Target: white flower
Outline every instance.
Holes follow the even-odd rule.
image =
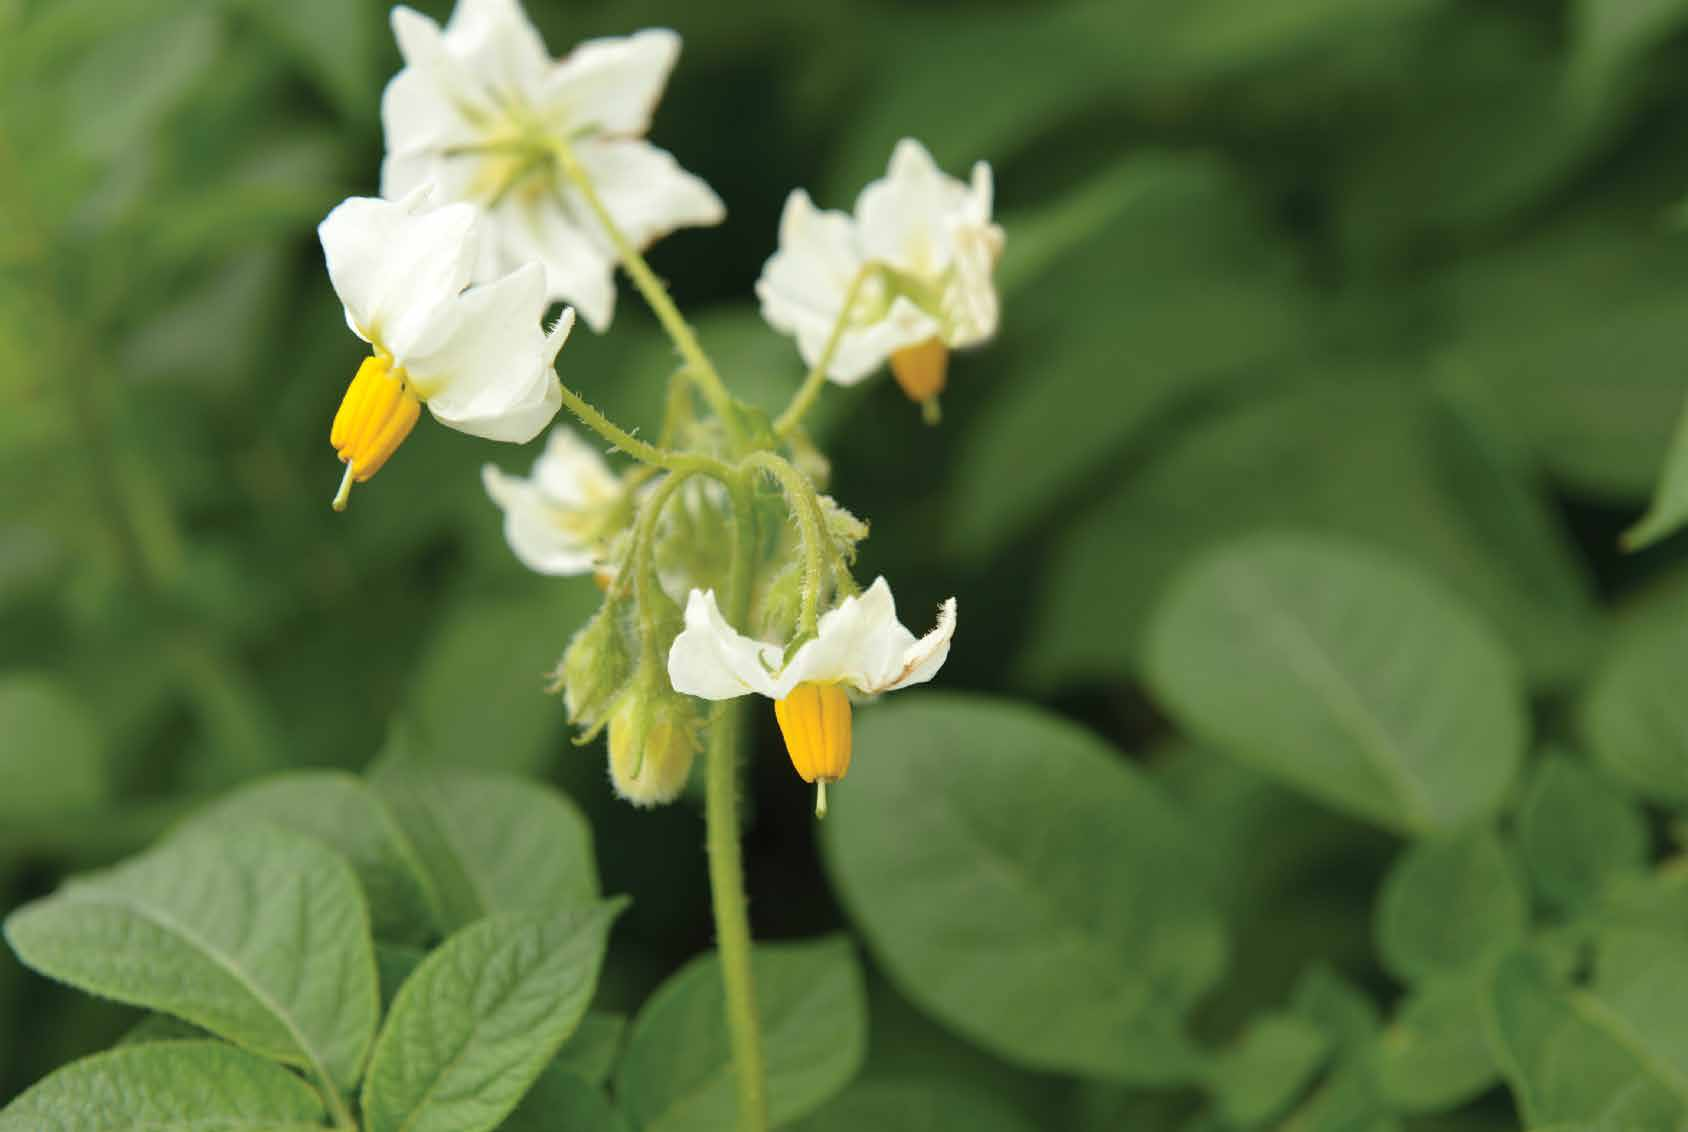
[[[796,769],[805,781],[822,784],[817,810],[825,812],[824,784],[843,778],[851,758],[851,708],[844,687],[869,695],[930,681],[947,659],[957,617],[954,597],[942,604],[935,629],[919,639],[898,621],[890,588],[881,576],[860,596],[849,597],[819,619],[816,636],[801,645],[787,663],[783,645],[756,641],[737,632],[722,616],[713,591],[692,590],[685,613],[685,627],[672,644],[668,662],[669,679],[676,691],[714,701],[756,693],[776,700],[776,714]]]
[[[719,223],[725,214],[721,201],[702,180],[682,170],[670,154],[641,140],[680,48],[680,37],[665,28],[585,42],[564,59],[554,62],[517,0],[460,0],[444,29],[406,6],[393,9],[392,26],[406,65],[387,86],[381,109],[388,153],[382,170],[383,193],[391,198],[432,180],[447,198],[480,205],[491,219],[476,278],[487,279],[533,259],[545,265],[547,296],[573,303],[594,329],[604,330],[613,315],[615,251],[575,187],[563,178],[555,153],[565,144],[585,170],[618,226],[639,248],[676,228]]]
[[[895,147],[885,178],[868,185],[858,197],[854,215],[818,210],[802,189],[791,193],[782,216],[779,250],[769,259],[756,286],[765,319],[778,330],[796,336],[801,356],[811,365],[818,363],[842,313],[852,284],[866,270],[837,349],[828,366],[828,376],[838,384],[857,384],[889,360],[899,380],[916,400],[927,401],[941,389],[947,350],[978,344],[995,334],[999,308],[992,275],[1003,244],[1003,230],[991,221],[993,188],[989,165],[975,164],[970,185],[944,175],[921,144],[906,138]]]
[[[600,453],[568,427],[559,425],[550,432],[544,452],[535,462],[528,479],[510,475],[491,464],[483,466],[482,477],[486,492],[505,513],[504,533],[517,558],[530,569],[548,575],[580,575],[601,568],[615,510],[625,496],[624,488]]]
[[[339,204],[318,227],[327,267],[350,328],[373,348],[348,390],[335,419],[331,440],[348,469],[336,506],[342,507],[351,482],[370,479],[408,434],[425,402],[434,418],[459,431],[494,440],[525,444],[541,431],[561,406],[560,386],[552,365],[573,321],[569,310],[548,335],[541,324],[547,305],[542,268],[533,263],[486,285],[467,289],[477,242],[475,209],[460,204],[427,210],[424,188],[397,202],[353,197]]]

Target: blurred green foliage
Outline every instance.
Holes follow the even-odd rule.
[[[955,360],[942,428],[928,430],[890,382],[828,393],[814,417],[842,502],[874,523],[862,569],[892,577],[908,610],[958,594],[962,627],[939,692],[861,711],[857,765],[818,833],[768,719],[756,719],[746,848],[772,1031],[801,1057],[776,1060],[775,1111],[805,1128],[1341,1129],[1679,1128],[1688,1109],[1688,885],[1663,832],[1688,800],[1688,541],[1621,556],[1617,542],[1651,495],[1688,388],[1688,246],[1677,205],[1688,191],[1688,0],[1020,0],[772,4],[529,3],[552,48],[654,24],[678,28],[686,48],[652,135],[729,202],[726,224],[665,239],[651,255],[739,395],[774,411],[802,376],[795,349],[761,325],[749,294],[790,187],[844,208],[904,134],[919,137],[951,173],[988,158],[1007,235],[1000,340]],[[588,1017],[507,1127],[714,1127],[731,1113],[707,958],[710,932],[700,819],[689,803],[639,814],[611,798],[600,746],[572,747],[543,675],[599,599],[590,582],[536,579],[513,561],[476,472],[485,459],[519,469],[530,456],[425,428],[340,517],[326,426],[357,359],[311,229],[341,196],[376,190],[379,91],[398,59],[375,0],[0,0],[0,909],[43,896],[67,874],[134,854],[194,813],[188,837],[279,825],[268,853],[368,902],[386,990],[489,916],[559,915],[607,892],[628,894]],[[113,1042],[153,1006],[287,1058],[270,1010],[232,992],[219,1013],[159,1000],[76,949],[57,896],[13,922],[13,944],[35,964],[132,1007],[55,988],[0,953],[0,1099]],[[653,322],[627,295],[607,336],[579,332],[560,358],[563,377],[620,421],[654,425],[674,357]],[[317,1099],[253,1055],[198,1040],[175,1051],[243,1083],[227,1103],[320,1121]],[[54,1076],[43,1091],[154,1090],[161,1112],[177,1101],[144,1040]],[[374,1023],[321,994],[299,1005],[351,1082]],[[150,855],[99,884],[141,893]],[[369,934],[322,945],[363,956]],[[610,1111],[603,1086],[642,1098]]]

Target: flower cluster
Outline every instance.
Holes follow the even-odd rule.
[[[635,805],[672,801],[684,788],[707,721],[701,701],[768,696],[797,772],[820,791],[845,775],[851,760],[851,700],[930,680],[947,658],[957,614],[953,597],[941,605],[935,629],[919,639],[901,623],[883,577],[861,591],[851,570],[868,526],[822,492],[826,466],[802,433],[801,420],[826,383],[856,384],[884,366],[934,422],[951,352],[989,339],[999,320],[993,277],[1004,235],[992,219],[991,169],[979,162],[966,183],[947,176],[917,141],[898,143],[885,177],[863,189],[852,215],[818,210],[802,190],[788,198],[775,251],[755,288],[768,323],[793,337],[810,374],[771,425],[737,402],[640,253],[653,241],[680,228],[720,223],[726,210],[710,187],[644,138],[681,46],[678,35],[661,29],[584,43],[555,60],[516,0],[461,0],[444,27],[402,6],[391,21],[405,65],[383,94],[382,198],[349,198],[318,229],[331,278],[353,332],[370,346],[333,420],[330,440],[345,468],[335,508],[391,458],[427,407],[439,422],[477,437],[520,444],[536,439],[562,407],[638,466],[618,470],[576,430],[556,426],[526,479],[487,464],[482,477],[516,557],[540,574],[593,576],[605,592],[603,607],[568,646],[555,676],[572,721],[590,737],[607,728],[612,783]],[[634,281],[685,359],[656,445],[611,423],[558,379],[554,363],[578,312],[599,333],[612,322],[617,265]],[[548,309],[568,303],[547,330]]]

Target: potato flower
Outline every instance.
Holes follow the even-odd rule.
[[[552,365],[574,321],[568,309],[549,335],[541,323],[547,306],[543,268],[533,263],[483,286],[468,288],[477,242],[475,209],[462,204],[427,209],[425,187],[397,202],[353,197],[339,204],[318,227],[329,274],[350,328],[373,349],[351,382],[332,424],[331,442],[347,468],[333,506],[344,509],[352,483],[371,479],[410,433],[425,402],[435,419],[459,431],[494,440],[523,444],[538,434],[561,407],[560,386]]]
[[[756,641],[737,632],[722,615],[713,591],[692,590],[685,611],[685,627],[673,642],[668,659],[669,678],[675,691],[713,701],[755,693],[774,699],[776,716],[795,768],[804,781],[818,785],[817,813],[825,814],[825,786],[844,778],[851,760],[852,707],[846,689],[871,695],[929,681],[947,659],[957,617],[954,597],[941,604],[936,628],[920,639],[899,622],[890,588],[881,576],[862,594],[848,597],[818,620],[815,637],[803,643],[786,661],[786,646]]]
[[[819,364],[841,319],[843,328],[826,370],[831,380],[844,386],[862,381],[886,362],[908,396],[932,412],[945,383],[949,351],[983,342],[996,332],[999,304],[992,276],[1003,245],[1003,230],[991,221],[993,191],[990,166],[982,161],[974,165],[970,185],[944,175],[921,143],[906,138],[895,147],[885,178],[867,185],[857,200],[854,216],[817,209],[803,189],[790,194],[782,216],[779,248],[766,264],[756,287],[765,319],[779,331],[796,336],[800,354],[811,366]]]
[[[517,558],[530,569],[542,574],[568,576],[603,570],[609,536],[617,527],[616,521],[627,491],[598,450],[567,426],[554,427],[528,478],[509,475],[490,463],[483,467],[482,478],[487,493],[505,514],[504,534]]]
[[[391,198],[433,181],[446,199],[475,203],[490,219],[476,274],[483,281],[534,259],[544,265],[548,296],[574,304],[594,330],[605,330],[613,314],[616,252],[577,186],[565,178],[558,151],[567,148],[630,243],[639,248],[680,227],[718,224],[726,214],[720,199],[702,180],[683,170],[669,153],[642,140],[680,49],[679,35],[663,28],[586,42],[556,61],[516,0],[460,0],[444,28],[403,5],[393,10],[392,25],[405,65],[383,92],[382,115],[387,151],[382,173],[383,193]]]

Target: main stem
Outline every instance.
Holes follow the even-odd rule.
[[[566,144],[558,144],[553,151],[564,174],[577,189],[605,232],[626,271],[684,359],[688,372],[737,443],[743,442],[737,416],[732,410],[733,399],[694,332],[640,252],[630,241],[611,215],[584,168]]]
[[[734,700],[717,701],[711,714],[707,769],[706,825],[709,866],[718,949],[722,967],[727,1024],[736,1074],[740,1132],[765,1132],[769,1128],[765,1070],[753,980],[751,934],[745,890],[737,804],[738,711]],[[733,624],[744,624],[749,604],[751,559],[754,546],[753,518],[747,481],[742,477],[732,487],[736,541],[727,591],[728,617]]]

